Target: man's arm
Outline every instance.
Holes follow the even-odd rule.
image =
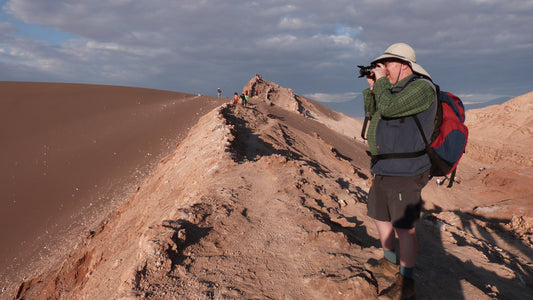
[[[364,107],[365,115],[372,116],[376,110],[376,106],[375,108],[376,103],[374,95],[372,90],[368,89],[364,89],[366,90],[363,90],[364,102]]]
[[[401,91],[397,93],[391,93],[390,82],[385,76],[376,81],[373,92],[376,102],[376,109],[380,112],[382,116],[392,118],[408,116],[422,112],[430,108],[435,98],[435,92],[429,83],[422,80],[416,80],[408,85]]]

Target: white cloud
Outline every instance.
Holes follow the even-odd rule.
[[[10,0],[3,8],[10,18],[70,33],[75,38],[53,44],[22,37],[17,30],[17,23],[0,22],[0,59],[14,67],[0,69],[0,79],[25,78],[29,80],[46,80],[46,76],[65,81],[113,83],[169,89],[203,91],[209,84],[221,82],[227,85],[223,90],[238,89],[255,73],[264,73],[271,80],[307,94],[323,91],[316,96],[326,99],[345,99],[365,88],[366,81],[354,79],[356,65],[366,63],[395,42],[407,42],[414,47],[419,61],[431,74],[457,93],[476,93],[481,90],[497,96],[509,90],[523,92],[530,89],[533,43],[532,26],[533,0],[488,1],[474,0],[414,0],[407,3],[395,1],[310,0],[222,1],[115,0],[71,1],[43,0]],[[388,22],[376,22],[385,17]]]
[[[91,49],[100,50],[108,50],[115,51],[124,50],[124,47],[122,47],[119,45],[115,43],[100,43],[92,41],[88,41],[86,44],[87,48]]]
[[[286,15],[294,12],[298,9],[297,8],[296,6],[292,4],[279,5],[273,5],[271,6],[267,4],[266,6],[264,2],[259,2],[259,4],[253,6],[253,10],[259,14],[260,15],[268,17],[276,17],[282,15]]]
[[[507,93],[507,95],[499,94],[486,94],[481,93],[477,94],[457,94],[457,95],[461,100],[464,104],[476,104],[488,102],[495,99],[508,97],[511,98]]]
[[[362,30],[362,26],[360,26],[357,28],[355,28],[343,25],[337,25],[335,29],[335,33],[340,36],[355,36],[359,34]]]
[[[258,44],[260,46],[272,49],[279,49],[288,48],[292,45],[297,41],[297,37],[293,35],[285,34],[287,35],[280,35],[268,38],[262,41],[259,41]]]
[[[283,17],[279,23],[278,28],[282,30],[296,30],[301,29],[306,27],[306,25],[302,19],[297,18]]]
[[[86,42],[86,51],[90,51],[93,50],[97,51],[101,50],[103,51],[118,52],[125,54],[131,54],[139,56],[155,57],[159,55],[168,54],[172,53],[167,49],[161,49],[145,47],[140,47],[124,46],[120,44],[116,43],[101,43],[90,40]]]
[[[349,92],[340,94],[324,93],[313,93],[304,95],[304,97],[315,100],[320,102],[329,103],[339,103],[351,101],[355,99],[358,95],[361,95],[361,93],[352,92]]]
[[[348,45],[353,43],[354,42],[354,38],[353,40],[352,37],[344,35],[331,35],[330,38],[335,44]]]

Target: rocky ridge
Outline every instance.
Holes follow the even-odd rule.
[[[272,83],[263,82],[253,87],[259,91],[249,108],[225,105],[204,116],[172,154],[164,158],[157,169],[131,198],[97,228],[93,228],[62,264],[20,284],[13,298],[20,299],[47,298],[64,299],[139,299],[245,299],[286,298],[309,299],[373,299],[391,283],[363,269],[364,262],[380,257],[379,240],[372,222],[366,215],[366,200],[370,179],[364,144],[355,141],[354,134],[332,130],[336,123],[341,128],[342,118],[312,102]],[[452,192],[432,184],[425,192],[426,208],[419,229],[421,251],[417,268],[417,295],[423,299],[525,299],[533,293],[533,255],[526,213],[512,218],[490,216],[475,208],[490,205],[477,193],[476,174],[481,163],[495,173],[490,165],[466,156],[464,179]],[[310,119],[297,114],[300,105],[310,110]],[[460,205],[465,196],[475,198],[474,205]],[[331,115],[329,122],[320,122]]]

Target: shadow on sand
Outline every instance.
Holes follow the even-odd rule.
[[[477,296],[469,294],[473,290],[470,285],[474,286],[485,294],[486,298],[509,299],[525,299],[533,295],[533,271],[526,261],[496,246],[502,240],[512,244],[517,251],[522,253],[527,260],[531,261],[533,257],[533,250],[521,241],[513,237],[504,226],[509,220],[482,217],[457,210],[449,211],[459,219],[460,224],[453,225],[437,216],[444,211],[438,206],[434,209],[424,211],[424,215],[417,228],[420,245],[419,259],[417,263],[418,283],[423,287],[418,295],[423,298],[440,299],[477,299]],[[490,267],[484,268],[483,264],[495,264]],[[473,257],[476,253],[480,257]]]

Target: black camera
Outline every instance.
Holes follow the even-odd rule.
[[[367,77],[371,75],[371,70],[377,67],[377,65],[376,63],[372,63],[368,66],[366,66],[358,65],[359,69],[360,67],[359,74],[358,78],[365,77]]]

